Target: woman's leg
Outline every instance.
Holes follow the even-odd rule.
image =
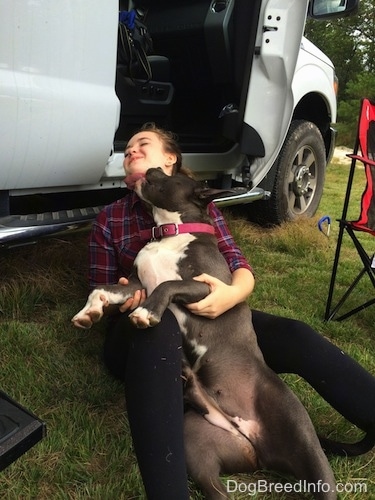
[[[128,417],[137,459],[148,499],[184,500],[189,498],[183,439],[183,398],[181,376],[181,336],[177,322],[171,312],[167,309],[160,324],[148,329],[140,330],[132,326],[125,313],[106,338],[104,349],[104,359],[111,371],[125,379],[125,391]],[[126,364],[122,352],[126,357]]]
[[[276,316],[253,310],[253,322],[259,345],[268,366],[278,373],[296,373],[302,377],[332,406],[347,419],[363,430],[367,430],[375,425],[375,378],[353,359],[306,324],[296,320]]]

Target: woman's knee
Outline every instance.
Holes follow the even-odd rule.
[[[140,356],[151,349],[155,354],[169,350],[180,349],[182,343],[180,330],[176,319],[170,310],[166,310],[159,324],[147,329],[139,329],[131,323],[127,313],[122,314],[112,320],[109,325],[105,338],[103,348],[103,360],[110,373],[121,380],[124,380],[128,356]]]
[[[129,351],[129,336],[127,332],[129,328],[129,320],[126,313],[108,318],[108,322],[102,349],[102,359],[109,372],[116,378],[124,381],[126,367],[126,363]]]
[[[301,367],[300,366],[307,353],[317,352],[325,341],[325,339],[308,325],[302,321],[273,315],[259,311],[253,311],[253,322],[259,345],[268,366],[278,373],[298,373]]]

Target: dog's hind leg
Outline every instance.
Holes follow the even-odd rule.
[[[254,449],[246,438],[241,435],[237,436],[210,423],[193,410],[189,410],[185,413],[184,428],[185,451],[188,473],[203,492],[207,500],[221,500],[230,498],[226,487],[220,479],[220,473],[227,473],[252,472],[258,467]]]
[[[260,434],[260,442],[255,441],[254,445],[257,449],[259,461],[262,468],[290,473],[304,483],[304,492],[312,494],[316,500],[336,500],[337,496],[335,479],[328,460],[322,449],[309,415],[294,393],[271,374],[274,381],[273,385],[269,384],[267,393],[260,391],[258,402],[258,414],[263,425]],[[269,412],[274,401],[278,401],[277,411]]]
[[[300,443],[299,452],[292,460],[292,466],[293,474],[299,479],[305,481],[307,491],[317,500],[336,500],[337,496],[335,479],[327,458],[319,444],[318,440],[313,439],[311,440],[307,439],[302,443]]]
[[[231,433],[236,436],[240,436],[240,434],[247,436],[247,432],[243,432],[238,422],[239,419],[226,414],[218,405],[216,401],[207,393],[204,387],[200,382],[197,376],[187,363],[183,363],[182,373],[182,377],[184,380],[184,397],[185,403],[213,425],[221,428]]]

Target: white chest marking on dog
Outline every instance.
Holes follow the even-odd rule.
[[[150,242],[140,251],[135,260],[138,276],[142,284],[146,289],[148,295],[152,293],[156,286],[161,283],[168,280],[181,280],[178,270],[178,262],[185,257],[185,252],[188,246],[196,237],[190,234],[183,234],[164,238],[159,241]],[[167,223],[182,224],[180,212],[170,212],[161,208],[153,207],[153,215],[155,222],[159,225]]]
[[[181,213],[179,212],[171,212],[165,209],[158,207],[153,206],[153,217],[155,221],[158,225],[160,225],[168,223],[181,224],[182,222],[181,217]]]
[[[185,256],[186,249],[189,243],[195,239],[195,236],[188,234],[182,234],[175,236],[165,238],[160,241],[150,242],[141,250],[135,260],[138,276],[142,284],[146,289],[149,296],[157,285],[168,280],[182,280],[178,270],[178,264]]]

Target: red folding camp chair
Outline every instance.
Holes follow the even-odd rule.
[[[360,234],[367,233],[375,236],[375,201],[374,196],[375,178],[375,103],[368,99],[362,99],[361,104],[358,123],[358,130],[353,153],[347,155],[351,160],[351,164],[342,215],[338,221],[340,225],[329,290],[325,315],[327,321],[332,319],[343,320],[375,303],[375,298],[370,299],[340,316],[336,316],[339,310],[364,275],[368,275],[375,289],[375,282],[374,255],[369,254],[359,240]],[[362,262],[362,269],[334,307],[331,309],[344,232],[349,235]],[[347,216],[357,162],[361,162],[365,170],[366,186],[361,199],[361,212],[357,221],[348,221]]]

